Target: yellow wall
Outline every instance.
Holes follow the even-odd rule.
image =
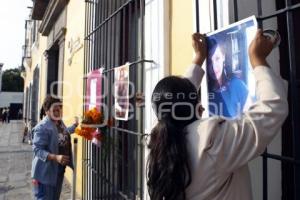
[[[185,72],[187,65],[188,67],[191,63],[193,55],[193,50],[191,44],[191,36],[193,32],[193,24],[195,20],[193,18],[194,1],[192,0],[185,1],[181,0],[170,0],[170,22],[171,20],[170,29],[170,38],[171,36],[170,45],[170,71],[172,75],[181,75]]]
[[[74,121],[75,116],[81,117],[82,113],[83,97],[82,98],[83,90],[83,78],[84,56],[84,50],[83,46],[84,42],[85,6],[84,1],[69,1],[67,8],[67,29],[65,41],[64,68],[64,73],[63,77],[64,81],[63,90],[63,110],[64,120],[67,125],[71,125]],[[76,190],[77,194],[81,195],[82,193],[82,141],[80,137],[78,141],[77,174],[77,186]],[[72,170],[67,169],[66,176],[67,180],[71,183],[72,181]],[[77,46],[75,51],[71,52],[70,46],[71,44],[75,45],[76,41],[80,42],[75,46]],[[71,58],[72,56],[72,60],[71,64],[69,63]],[[73,138],[77,135],[72,135],[72,142]],[[81,46],[80,50],[77,45]]]
[[[40,68],[39,93],[39,110],[42,106],[43,100],[44,100],[46,96],[47,82],[46,72],[47,68],[46,57],[45,59],[44,53],[47,47],[47,37],[43,37],[40,33],[39,35],[39,39],[38,50],[36,53],[36,56],[34,57],[38,58],[34,61],[34,59],[33,58],[33,63],[36,63],[36,65],[38,64]]]
[[[41,108],[42,102],[45,97],[46,89],[46,84],[45,69],[46,65],[45,61],[44,52],[46,49],[47,37],[43,37],[40,33],[38,37],[37,36],[37,40],[33,45],[31,51],[31,65],[30,67],[26,67],[26,76],[24,82],[24,88],[28,87],[28,89],[31,82],[32,84],[33,80],[33,73],[36,67],[39,66],[40,70],[40,74],[39,91],[39,97],[38,108]]]

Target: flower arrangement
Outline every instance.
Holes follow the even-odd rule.
[[[105,125],[104,122],[104,116],[96,107],[92,109],[87,111],[84,115],[80,126],[79,126],[75,129],[75,133],[80,136],[81,136],[86,139],[92,141],[95,145],[99,147],[102,146],[105,153],[107,155],[108,147],[112,141],[111,141],[110,137],[106,134],[109,127],[111,127],[113,123],[113,120],[108,119]]]
[[[103,137],[101,136],[99,136],[99,132],[97,130],[98,126],[103,123],[103,120],[104,118],[101,112],[100,112],[96,107],[92,109],[87,111],[84,115],[80,126],[75,129],[75,133],[80,136],[88,140],[92,140],[95,138],[100,141],[101,141]]]

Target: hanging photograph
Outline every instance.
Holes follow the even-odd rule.
[[[89,110],[95,107],[99,109],[101,109],[102,99],[102,69],[98,69],[98,70],[91,71],[87,76],[86,93],[85,100],[85,104],[86,110]]]
[[[208,52],[206,69],[208,96],[208,104],[209,116],[218,115],[231,118],[238,117],[242,112],[246,110],[256,101],[255,92],[255,81],[251,72],[252,68],[249,59],[248,52],[248,48],[257,31],[257,25],[256,18],[253,16],[223,28],[207,34],[207,40]]]
[[[128,120],[129,100],[129,65],[127,64],[120,67],[115,68],[114,74],[115,76],[115,80],[114,84],[115,88],[115,108],[114,106],[115,112],[115,118],[118,120],[124,120],[124,121]]]

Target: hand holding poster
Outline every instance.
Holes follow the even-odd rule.
[[[207,77],[208,101],[208,105],[209,115],[219,115],[232,118],[239,116],[242,112],[246,110],[256,101],[255,94],[255,82],[251,72],[251,67],[248,54],[248,48],[257,31],[257,23],[255,17],[253,16],[233,24],[225,28],[207,34],[207,47],[208,49],[206,73]]]

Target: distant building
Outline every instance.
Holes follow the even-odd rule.
[[[9,108],[10,112],[10,118],[13,119],[17,119],[18,117],[18,111],[23,108],[23,92],[2,92],[1,90],[0,95],[0,111],[3,112],[1,111],[5,108]]]
[[[0,63],[0,93],[2,89],[2,69],[4,64],[2,63]]]

